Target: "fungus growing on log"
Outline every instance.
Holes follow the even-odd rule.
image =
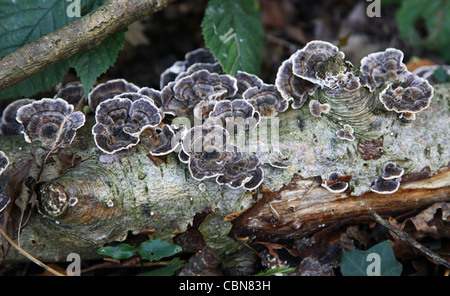
[[[278,90],[275,85],[264,84],[260,87],[252,87],[246,90],[243,94],[243,99],[251,103],[260,114],[262,116],[268,117],[275,116],[279,113],[287,110],[288,106],[288,102],[281,94]]]
[[[25,140],[29,143],[36,141],[41,141],[43,145],[49,148],[59,147],[61,148],[71,143],[75,136],[76,130],[83,126],[85,122],[85,116],[81,111],[73,112],[73,106],[62,99],[53,99],[45,98],[23,106],[17,110],[16,120],[22,124]]]
[[[109,99],[100,103],[96,111],[96,123],[92,129],[97,147],[108,154],[112,154],[118,151],[126,149],[136,145],[139,141],[139,136],[145,128],[155,127],[161,122],[162,117],[158,108],[153,104],[152,100],[143,98],[133,101],[127,98],[123,98],[117,96],[112,99]]]
[[[75,82],[75,83],[65,85],[54,95],[53,99],[61,98],[62,99],[75,106],[77,105],[84,96],[84,88],[82,84],[80,83]]]
[[[350,125],[346,124],[345,124],[342,129],[338,130],[335,134],[339,137],[338,138],[349,141],[354,141],[355,138],[353,134],[354,134],[354,130],[353,129]]]
[[[329,191],[333,193],[341,193],[345,191],[348,187],[349,186],[347,178],[343,178],[343,177],[340,173],[336,172],[331,172],[333,173],[329,174],[328,179],[323,181],[321,185]]]
[[[234,128],[235,124],[245,129],[254,128],[259,123],[260,117],[259,112],[255,111],[254,107],[247,101],[241,99],[237,99],[232,101],[228,100],[219,101],[215,104],[214,108],[210,113],[204,124],[205,126],[213,124],[219,125],[225,128]]]
[[[23,99],[19,99],[14,101],[7,106],[3,111],[2,117],[0,125],[0,135],[4,136],[9,135],[19,134],[23,131],[23,126],[16,120],[17,110],[21,107],[25,105],[30,104],[36,100],[25,98]]]
[[[311,100],[309,104],[309,108],[312,115],[316,117],[321,117],[323,113],[324,114],[328,113],[330,110],[330,105],[328,104],[321,104],[319,101],[315,100]]]
[[[391,179],[385,179],[381,176],[377,178],[377,179],[374,186],[370,187],[370,190],[376,193],[381,194],[390,194],[394,193],[399,189],[400,185],[400,181]]]
[[[394,179],[399,178],[403,175],[404,171],[404,169],[400,168],[396,163],[392,162],[389,162],[384,165],[383,170],[382,178],[386,180]]]
[[[98,85],[91,90],[88,96],[88,104],[91,110],[95,111],[98,105],[105,100],[110,99],[120,94],[133,92],[136,93],[141,89],[134,84],[123,79],[113,79]]]

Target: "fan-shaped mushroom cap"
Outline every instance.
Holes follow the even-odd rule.
[[[341,180],[343,176],[339,173],[335,172],[333,172],[329,175],[328,180],[324,180],[321,185],[329,191],[333,193],[340,193],[345,191],[348,187],[348,182]]]
[[[429,105],[435,89],[430,85],[428,81],[415,75],[416,74],[409,73],[406,77],[404,82],[399,84],[392,84],[380,93],[379,98],[387,110],[399,113],[416,113],[427,108]]]
[[[77,105],[84,96],[84,88],[82,84],[80,83],[74,83],[72,84],[68,84],[64,86],[54,95],[53,99],[61,98],[62,99],[73,105]]]
[[[345,123],[344,127],[336,132],[336,135],[341,139],[349,141],[354,141],[355,138],[353,134],[354,134],[354,130],[350,125],[346,124]]]
[[[162,108],[163,112],[172,114],[176,116],[181,116],[190,113],[198,103],[204,100],[219,100],[235,96],[237,89],[237,82],[235,78],[226,74],[220,75],[216,73],[211,73],[206,70],[200,70],[173,83],[169,83],[161,92],[162,100]]]
[[[329,112],[330,110],[330,105],[328,104],[321,104],[319,101],[315,100],[311,100],[309,104],[309,108],[312,115],[316,117],[321,117],[322,114],[325,114]]]
[[[293,70],[294,75],[295,75],[316,84],[322,85],[327,73],[331,71],[337,73],[342,72],[340,68],[337,72],[335,69],[327,69],[323,67],[325,62],[332,59],[336,61],[343,60],[345,56],[343,52],[339,51],[339,48],[329,42],[319,41],[310,41],[306,46],[299,50],[292,56]]]
[[[200,155],[205,152],[221,152],[225,151],[225,147],[229,140],[229,134],[226,129],[220,126],[216,125],[211,125],[209,126],[195,126],[189,130],[185,133],[182,139],[182,148],[184,152],[190,156],[196,156]]]
[[[275,83],[276,87],[284,98],[289,101],[293,99],[292,108],[294,109],[298,109],[302,107],[306,101],[308,97],[312,95],[316,90],[319,86],[307,80],[301,78],[293,74],[293,70],[292,55],[289,59],[285,60],[279,68],[277,72]]]
[[[16,100],[9,104],[3,111],[2,117],[0,125],[0,135],[12,135],[19,134],[23,131],[23,126],[16,120],[17,110],[21,107],[25,105],[29,104],[35,101],[35,100],[27,98],[23,98],[25,99],[20,99]]]
[[[114,97],[120,94],[133,92],[136,93],[141,89],[138,86],[123,79],[114,79],[100,84],[92,89],[88,96],[88,103],[91,110],[95,111],[97,107],[101,102]]]
[[[238,125],[245,129],[253,128],[259,123],[260,119],[260,115],[249,102],[241,99],[237,99],[232,101],[228,100],[219,101],[215,105],[213,111],[210,112],[209,116],[205,122],[204,125],[216,124],[226,128],[233,128],[234,130],[234,125]]]
[[[383,168],[383,173],[382,178],[387,180],[399,178],[403,175],[404,171],[404,169],[400,168],[396,163],[392,162],[389,162],[385,164]]]
[[[246,90],[243,94],[243,98],[247,101],[254,106],[255,110],[259,112],[261,116],[265,116],[267,117],[274,116],[280,112],[284,112],[288,107],[288,102],[281,94],[278,90],[275,85],[265,84],[260,87],[253,87]]]
[[[0,151],[0,175],[2,174],[4,170],[8,167],[9,163],[9,159],[8,158],[3,151]]]
[[[96,111],[96,123],[92,130],[97,146],[104,152],[111,154],[123,149],[127,149],[137,144],[139,140],[139,136],[145,128],[155,127],[161,122],[162,118],[158,108],[153,103],[151,100],[142,98],[135,101],[118,96],[111,99],[109,99],[100,103]]]
[[[238,90],[236,94],[237,98],[242,98],[242,94],[248,89],[254,87],[262,87],[264,83],[259,77],[253,74],[245,72],[246,71],[237,71],[236,75],[237,83]]]
[[[229,161],[224,166],[222,174],[218,175],[215,181],[219,184],[225,184],[232,188],[236,188],[243,187],[249,190],[252,190],[260,185],[263,180],[263,173],[262,169],[258,167],[260,163],[259,159],[256,154],[251,154],[246,157],[233,162]]]
[[[76,130],[85,124],[85,116],[81,111],[73,112],[73,106],[61,99],[53,99],[45,98],[38,101],[25,105],[18,109],[17,113],[16,120],[22,124],[24,131],[25,140],[30,143],[37,140],[41,141],[44,146],[61,147],[71,143],[76,134]]]
[[[180,140],[175,132],[170,125],[163,125],[163,128],[148,128],[143,131],[140,136],[140,142],[145,148],[148,151],[153,155],[157,156],[166,155],[172,152],[179,146]]]
[[[160,88],[161,90],[171,82],[174,82],[177,78],[177,76],[184,76],[186,71],[191,72],[191,74],[198,65],[188,70],[191,66],[200,64],[204,65],[211,64],[217,64],[212,66],[215,73],[217,69],[219,74],[220,70],[218,68],[218,62],[214,55],[207,49],[203,48],[199,48],[185,54],[185,59],[182,61],[177,61],[170,67],[163,72],[160,77]],[[208,69],[209,65],[202,69]],[[221,67],[219,63],[220,69]]]
[[[375,182],[375,186],[370,187],[370,190],[376,193],[381,194],[391,194],[395,192],[399,189],[400,183],[400,181],[392,179],[385,180],[381,175]]]
[[[405,64],[403,64],[403,52],[397,49],[389,48],[384,51],[374,53],[370,54],[362,59],[360,70],[363,77],[363,85],[367,86],[371,92],[380,86],[388,82],[393,82],[401,79],[408,72]]]

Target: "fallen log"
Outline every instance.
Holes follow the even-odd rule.
[[[20,246],[44,262],[65,261],[68,254],[77,253],[85,260],[98,258],[97,249],[107,243],[124,240],[129,233],[150,233],[150,237],[171,240],[174,236],[185,232],[199,214],[203,216],[198,228],[206,244],[223,256],[240,250],[243,244],[234,238],[273,239],[308,235],[321,228],[347,221],[368,221],[370,210],[383,216],[424,207],[435,202],[450,201],[450,176],[447,168],[450,157],[448,136],[449,84],[435,85],[435,92],[430,106],[419,114],[415,120],[401,120],[397,114],[388,113],[384,114],[388,131],[374,140],[345,141],[338,139],[327,118],[312,116],[307,108],[287,111],[279,114],[277,121],[267,120],[265,133],[269,134],[278,127],[278,146],[289,168],[277,168],[263,162],[264,182],[255,190],[235,189],[216,183],[214,179],[196,180],[192,178],[185,164],[180,162],[175,152],[163,157],[151,156],[141,144],[118,154],[105,154],[96,147],[91,132],[94,118],[88,116],[86,125],[77,131],[77,136],[71,146],[47,157],[37,142],[28,145],[22,135],[0,137],[0,148],[9,158],[10,165],[2,175],[0,184],[13,198],[8,209],[8,217],[2,216],[4,225],[17,225],[17,208],[30,210],[29,218],[25,219],[20,234]],[[395,161],[404,171],[399,189],[391,194],[381,194],[369,191],[389,161]],[[333,171],[349,177],[340,180],[349,183],[344,192],[333,193],[321,186]],[[6,255],[6,260],[11,262],[25,259],[11,248]],[[20,195],[35,196],[36,204],[21,204]],[[61,211],[53,211],[56,201],[61,203]],[[27,187],[29,177],[33,177],[33,186]],[[16,228],[8,233],[14,237],[18,232]]]

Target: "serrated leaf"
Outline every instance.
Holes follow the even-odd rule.
[[[121,260],[122,259],[128,259],[132,257],[135,253],[135,248],[127,244],[120,244],[116,246],[109,246],[100,248],[97,252],[98,254],[107,256],[112,257],[112,258]]]
[[[166,266],[151,271],[144,273],[138,275],[140,276],[170,276],[174,275],[175,271],[186,265],[177,257],[171,260]]]
[[[396,260],[391,246],[388,241],[383,241],[366,251],[354,250],[344,252],[341,261],[341,273],[345,276],[365,276],[369,275],[392,276],[400,276],[402,269],[402,265]]]
[[[220,62],[227,73],[233,75],[239,70],[258,75],[260,71],[262,56],[262,47],[264,35],[264,31],[260,17],[260,11],[258,1],[254,0],[210,0],[208,4],[202,24],[205,44]]]
[[[169,257],[181,251],[181,247],[177,245],[173,244],[157,239],[153,240],[149,240],[140,244],[140,246],[136,248],[137,253],[143,258],[149,261],[156,261],[162,258]]]
[[[92,49],[78,53],[69,59],[71,67],[73,67],[78,75],[85,90],[85,98],[87,98],[90,90],[97,78],[107,70],[111,66],[115,63],[118,54],[125,42],[125,29],[115,33],[108,37],[98,46]]]

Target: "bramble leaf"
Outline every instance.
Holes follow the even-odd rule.
[[[341,261],[341,273],[345,276],[365,276],[369,275],[392,276],[400,276],[402,269],[402,265],[395,259],[392,248],[388,241],[383,241],[366,251],[354,250],[344,252]]]
[[[262,47],[264,35],[263,26],[260,17],[260,8],[257,0],[210,0],[208,4],[202,24],[205,44],[219,61],[228,74],[235,75],[239,70],[259,75],[262,57]]]

